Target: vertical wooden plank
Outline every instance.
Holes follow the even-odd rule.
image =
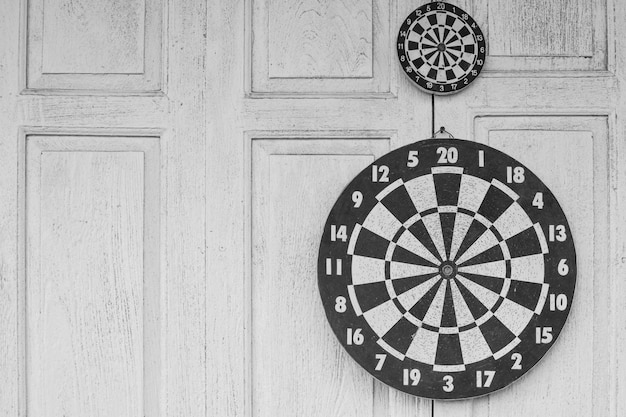
[[[206,112],[211,115],[206,124],[206,188],[214,201],[206,205],[207,255],[207,300],[206,323],[208,365],[206,371],[207,390],[205,394],[207,403],[206,416],[244,417],[247,398],[244,387],[246,375],[244,371],[249,360],[244,340],[245,281],[246,265],[244,242],[245,231],[244,188],[245,164],[244,135],[242,127],[244,86],[244,1],[220,0],[207,2],[207,53],[208,57],[205,78],[207,89]]]
[[[144,165],[142,152],[44,152],[35,146],[27,146],[27,210],[26,225],[27,237],[25,286],[26,316],[26,381],[27,409],[30,416],[43,416],[49,413],[68,416],[95,415],[136,416],[143,413],[143,374],[144,370],[143,315],[143,251]]]
[[[21,61],[18,52],[21,15],[21,2],[14,1],[3,4],[0,16],[0,24],[3,34],[0,43],[0,111],[0,194],[0,228],[3,232],[3,237],[0,241],[0,388],[0,415],[8,417],[17,417],[20,403],[20,380],[23,376],[18,366],[21,360],[21,349],[17,325],[21,304],[18,300],[18,278],[23,268],[19,268],[17,234],[18,224],[18,119],[16,98],[19,93],[19,69],[17,63]]]
[[[205,103],[205,75],[206,2],[185,0],[169,2],[168,41],[169,57],[168,80],[168,96],[170,100],[170,129],[164,134],[166,185],[165,256],[164,260],[165,280],[166,336],[166,416],[205,416],[208,393],[206,389],[206,340],[205,335],[206,305],[205,214],[205,125],[207,117]],[[221,360],[218,356],[211,358],[212,363]],[[220,204],[212,200],[211,204]]]
[[[611,345],[611,351],[614,357],[611,362],[616,388],[612,395],[610,406],[610,416],[617,416],[626,415],[626,359],[626,305],[622,298],[626,292],[626,281],[622,278],[626,276],[626,223],[623,216],[626,211],[626,166],[624,162],[626,157],[626,93],[623,87],[626,83],[626,26],[622,23],[626,21],[626,2],[616,0],[609,2],[609,16],[615,24],[615,48],[612,52],[615,60],[615,72],[621,88],[617,92],[618,99],[615,111],[611,116],[610,125],[613,128],[611,146],[609,150],[610,171],[611,215],[611,251],[613,256],[609,271],[613,278],[611,292],[616,295],[611,306],[612,318],[609,323],[612,336]]]

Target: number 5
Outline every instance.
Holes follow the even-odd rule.
[[[408,156],[407,167],[414,168],[412,167],[417,167],[419,163],[418,155],[418,151],[416,150],[411,150],[413,151],[409,151]]]

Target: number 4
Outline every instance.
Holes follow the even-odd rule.
[[[532,202],[532,204],[533,206],[538,208],[539,209],[543,209],[544,205],[543,197],[543,193],[541,192],[537,192]]]

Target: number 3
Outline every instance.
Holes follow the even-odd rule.
[[[453,377],[449,375],[447,375],[443,377],[443,381],[445,382],[443,389],[445,392],[451,392],[454,390]]]

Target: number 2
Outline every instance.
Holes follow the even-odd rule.
[[[522,356],[521,354],[516,352],[511,355],[511,358],[514,362],[512,366],[511,367],[512,370],[521,370],[522,368]]]

